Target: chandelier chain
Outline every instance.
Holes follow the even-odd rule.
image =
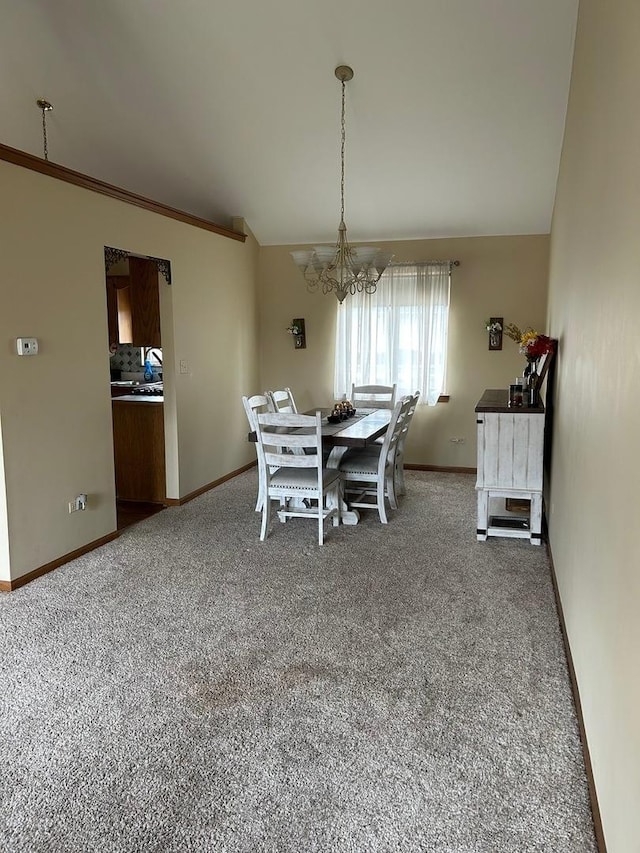
[[[291,253],[297,266],[301,269],[310,291],[315,292],[321,289],[324,294],[334,293],[341,304],[348,294],[363,293],[371,294],[375,292],[378,281],[393,256],[391,252],[376,247],[364,246],[351,247],[348,241],[345,220],[345,147],[346,139],[345,102],[346,82],[353,78],[353,69],[345,65],[340,65],[335,70],[335,75],[341,83],[341,139],[340,152],[341,164],[340,187],[340,221],[337,240],[334,246],[316,246],[310,249],[297,250]]]
[[[36,103],[42,114],[42,122],[43,144],[44,157],[45,161],[48,161],[48,143],[46,121],[46,113],[54,108],[47,100],[39,98]]]
[[[47,138],[46,117],[46,112],[43,108],[42,113],[43,139],[44,157],[45,160],[48,160],[48,142]]]
[[[342,91],[341,114],[341,219],[341,223],[344,222],[344,189],[345,183],[344,179],[345,169],[345,142],[346,138],[345,121],[345,80],[341,80]]]

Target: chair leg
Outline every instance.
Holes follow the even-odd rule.
[[[389,474],[385,478],[387,492],[390,505],[394,510],[398,510],[398,505],[395,478],[395,468],[393,468]]]
[[[281,523],[284,524],[288,522],[288,517],[280,511],[281,510],[286,510],[290,504],[288,499],[281,498],[279,506],[280,506],[280,510],[276,512]]]
[[[269,495],[267,494],[263,498],[262,516],[262,520],[260,540],[265,541],[268,528],[270,522],[271,502]]]
[[[262,510],[264,498],[264,484],[263,473],[259,464],[258,466],[258,480],[259,478],[257,497],[255,509],[255,512],[259,512]]]
[[[396,451],[394,465],[394,488],[396,497],[398,497],[406,494],[406,489],[404,477],[404,448],[399,446]]]
[[[386,524],[388,520],[387,517],[385,503],[385,481],[379,479],[377,485],[377,499],[379,515],[380,519],[383,524]]]

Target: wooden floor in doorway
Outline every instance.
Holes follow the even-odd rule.
[[[123,529],[139,522],[166,508],[163,504],[132,501],[117,500],[117,526],[118,530]]]

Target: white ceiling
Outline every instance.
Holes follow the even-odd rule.
[[[41,114],[34,101],[46,97],[55,108],[47,117],[50,160],[224,225],[242,215],[262,245],[334,241],[339,217],[339,150],[340,86],[333,73],[337,64],[350,64],[356,74],[346,89],[346,218],[351,242],[380,239],[544,233],[549,231],[565,118],[578,0],[232,0],[0,0],[0,142],[42,156]]]

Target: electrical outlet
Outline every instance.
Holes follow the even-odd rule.
[[[450,440],[451,443],[459,444],[463,444],[466,442],[465,441],[464,437],[451,437]]]
[[[82,511],[86,510],[87,506],[87,494],[81,494],[72,500],[68,505],[69,513],[73,513],[78,511]]]
[[[181,374],[188,374],[189,370],[187,361],[185,359],[181,359],[179,363],[179,370]]]
[[[22,356],[33,355],[38,355],[38,338],[20,337],[16,339],[16,347],[18,355]]]

